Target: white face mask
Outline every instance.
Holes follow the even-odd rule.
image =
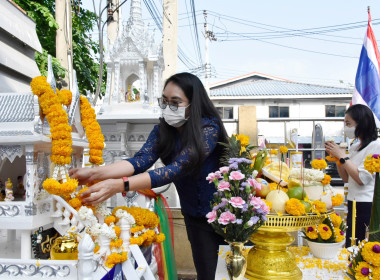
[[[355,132],[356,126],[348,127],[349,126],[344,126],[344,133],[346,136],[347,137],[350,139],[354,139],[355,137]]]
[[[164,109],[162,109],[162,114],[166,122],[170,125],[177,128],[185,124],[188,119],[188,118],[185,117],[186,109],[190,104],[188,106],[184,107],[178,107],[178,110],[176,111],[172,111],[168,106]]]

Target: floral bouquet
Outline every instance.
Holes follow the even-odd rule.
[[[351,279],[380,279],[380,155],[374,154],[369,156],[365,159],[364,166],[365,169],[372,174],[375,173],[375,187],[371,212],[371,215],[369,227],[369,240],[366,239],[360,242],[358,246],[354,246],[349,249],[353,252],[350,257],[350,262],[347,274]]]
[[[304,238],[308,240],[313,242],[324,243],[340,243],[345,239],[346,225],[338,213],[332,213],[320,224],[316,226],[311,226],[303,229],[302,233]]]
[[[211,204],[212,211],[207,214],[208,221],[217,233],[224,237],[229,242],[246,242],[253,233],[267,220],[266,216],[269,212],[269,208],[263,199],[255,196],[255,191],[261,189],[261,185],[255,178],[265,162],[266,155],[266,151],[259,151],[255,158],[255,162],[253,162],[250,151],[253,147],[248,144],[248,137],[241,135],[233,135],[229,140],[229,144],[224,144],[225,148],[225,154],[222,158],[222,162],[226,165],[214,173],[210,173],[206,179],[211,183],[215,184],[217,190],[214,194],[214,198]]]

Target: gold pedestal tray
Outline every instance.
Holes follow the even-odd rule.
[[[251,241],[255,244],[248,253],[247,262],[247,269],[245,277],[252,280],[266,279],[267,280],[298,280],[302,279],[302,272],[297,266],[295,256],[287,247],[293,243],[294,237],[288,233],[297,231],[305,227],[316,225],[320,223],[330,214],[334,212],[333,210],[320,215],[311,214],[307,216],[293,216],[287,215],[279,216],[275,214],[266,215],[268,219],[264,225],[258,229],[258,231],[251,236]]]

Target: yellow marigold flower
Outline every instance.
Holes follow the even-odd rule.
[[[288,152],[288,148],[285,146],[280,146],[279,150],[280,152],[280,153],[284,154]]]
[[[362,256],[364,260],[374,266],[379,267],[380,265],[380,243],[378,242],[368,242],[366,243],[365,243],[363,248],[362,251]]]
[[[144,237],[143,239],[140,235],[139,237],[131,237],[130,239],[130,243],[131,245],[135,244],[139,246],[141,246],[143,244],[144,240]]]
[[[325,160],[320,158],[312,160],[311,164],[312,168],[317,169],[325,169],[327,166],[327,164]]]
[[[96,156],[101,157],[103,154],[102,150],[95,149],[91,149],[89,152],[90,156]]]
[[[307,237],[313,240],[318,238],[318,233],[315,226],[312,226],[305,228],[305,233]]]
[[[116,226],[112,229],[114,229],[116,236],[119,236],[121,232],[121,231],[120,227]]]
[[[105,265],[109,268],[111,268],[116,264],[124,262],[126,259],[127,261],[127,256],[126,252],[121,252],[123,253],[112,253],[111,255],[107,256],[107,258],[105,262]]]
[[[164,241],[166,238],[164,234],[162,233],[161,233],[157,235],[156,234],[154,242],[160,243]]]
[[[82,206],[82,204],[81,200],[75,197],[75,198],[72,199],[68,202],[70,206],[74,207],[72,208],[77,208]]]
[[[317,200],[313,201],[312,200],[313,212],[318,213],[323,213],[327,211],[326,204],[324,202]]]
[[[62,194],[67,194],[71,193],[76,190],[76,189],[78,186],[78,180],[74,179],[70,179],[66,182],[61,184],[61,190]]]
[[[57,180],[50,178],[49,178],[45,180],[42,185],[45,190],[49,193],[51,194],[55,194],[59,195],[60,184]]]
[[[337,195],[331,197],[332,202],[332,206],[335,207],[335,206],[339,206],[343,203],[344,199],[344,198],[341,194],[337,194]]]
[[[319,235],[323,240],[327,240],[332,236],[332,232],[329,226],[325,224],[321,223],[323,224],[319,224],[317,228]]]
[[[116,219],[116,217],[111,215],[109,216],[107,216],[104,221],[104,223],[105,223],[109,226],[111,223],[115,223]]]
[[[364,163],[364,168],[369,172],[372,174],[375,173],[379,173],[380,171],[380,155],[378,154],[372,154],[374,155],[367,156]]]
[[[369,270],[372,270],[373,268],[371,265],[366,262],[359,262],[357,266],[355,268],[355,279],[360,280],[362,280],[369,279]]]
[[[325,173],[324,177],[321,182],[323,185],[327,185],[330,184],[331,180],[331,176],[326,174]]]
[[[336,243],[342,242],[345,238],[345,233],[338,228],[334,228],[335,238],[335,242],[338,242]]]
[[[372,275],[373,279],[380,279],[380,267],[373,267],[372,271]]]
[[[136,226],[131,228],[131,233],[134,234],[134,233],[142,231],[144,228],[144,226],[140,225],[142,226]]]
[[[277,190],[278,183],[272,183],[274,182],[270,183],[269,182],[270,190]]]
[[[236,139],[240,141],[242,147],[245,147],[249,145],[249,136],[245,135],[236,135]]]
[[[300,216],[306,213],[305,210],[305,205],[300,202],[301,201],[295,198],[292,198],[285,202],[285,211],[289,214],[293,215],[294,216]]]
[[[57,95],[59,99],[61,104],[67,106],[69,106],[71,104],[72,100],[72,92],[69,90],[64,89],[62,90],[57,91]]]
[[[271,155],[277,155],[278,154],[278,150],[274,149],[271,149],[270,152]]]
[[[331,221],[334,227],[339,228],[342,222],[342,218],[338,215],[335,213],[333,213],[329,215]]]
[[[123,240],[121,239],[115,239],[117,240],[112,240],[110,243],[111,250],[113,248],[118,248],[122,246],[123,242]]]

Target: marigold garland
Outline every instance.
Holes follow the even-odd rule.
[[[327,185],[330,184],[331,180],[331,176],[326,174],[325,173],[324,177],[321,182],[323,185]]]
[[[56,195],[67,195],[71,193],[76,189],[78,185],[78,181],[75,179],[70,179],[66,182],[61,184],[56,180],[52,178],[48,178],[42,183],[43,187],[48,193]]]
[[[311,164],[312,168],[322,170],[320,169],[325,169],[327,166],[327,164],[325,160],[320,158],[312,160]]]
[[[327,211],[326,204],[324,202],[317,200],[313,201],[312,202],[312,206],[313,212],[318,214],[323,213]]]
[[[123,242],[123,240],[121,239],[116,238],[116,239],[111,241],[110,244],[111,249],[114,248],[120,248],[122,246]]]
[[[339,228],[342,223],[342,218],[338,215],[335,213],[333,213],[329,215],[329,217],[334,227]]]
[[[116,216],[115,215],[116,211],[120,209],[127,211],[130,214],[134,217],[137,226],[138,225],[143,225],[146,229],[153,228],[157,227],[157,226],[159,222],[158,216],[153,212],[148,209],[146,209],[138,207],[127,207],[123,206],[121,207],[117,207],[113,209],[112,215]]]
[[[102,158],[104,146],[104,137],[101,132],[101,128],[99,124],[96,119],[95,110],[91,106],[91,105],[85,96],[80,96],[81,108],[80,112],[81,114],[81,122],[85,130],[86,135],[89,142],[90,152],[89,150],[90,157],[88,161],[96,165],[101,165],[103,162],[103,158]]]
[[[111,215],[109,216],[108,216],[105,218],[104,223],[105,223],[109,226],[111,223],[115,223],[116,219],[116,217],[112,215]]]
[[[69,106],[71,104],[72,100],[72,92],[69,90],[64,89],[62,90],[58,90],[57,88],[57,95],[59,99],[61,104],[67,106]]]
[[[340,194],[336,194],[336,195],[331,197],[332,202],[332,206],[335,207],[335,206],[339,206],[343,203],[344,199],[344,197]]]
[[[372,270],[372,266],[365,262],[359,262],[357,266],[355,268],[355,279],[360,280],[365,280],[370,279],[369,276],[369,270]]]
[[[378,154],[374,154],[366,157],[364,164],[364,168],[369,172],[372,174],[375,173],[380,173],[380,155]]]
[[[121,253],[113,253],[107,257],[105,264],[108,268],[113,268],[113,266],[119,263],[121,263],[127,260],[127,252],[123,252]]]
[[[305,205],[295,198],[292,198],[285,202],[285,211],[289,214],[293,215],[294,216],[301,216],[305,214]]]

